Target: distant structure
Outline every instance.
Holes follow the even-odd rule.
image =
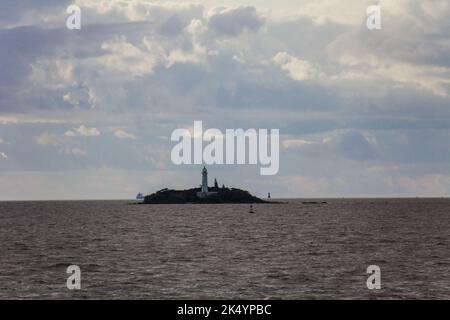
[[[144,199],[144,195],[142,193],[138,193],[136,197],[137,200],[143,200]]]
[[[272,198],[271,197],[270,191],[268,194],[268,199]]]
[[[201,198],[205,198],[210,196],[213,195],[217,194],[217,192],[209,192],[208,189],[208,177],[207,179],[208,172],[205,166],[202,171],[202,178],[201,191],[199,192],[197,192],[197,197]]]
[[[224,185],[220,189],[216,178],[214,181],[214,187],[210,188],[208,186],[208,172],[205,166],[201,171],[202,177],[202,184],[192,188],[183,190],[170,190],[165,188],[144,197],[143,204],[180,204],[189,203],[208,204],[215,203],[219,204],[232,203],[248,204],[265,203],[270,203],[250,194],[248,191],[236,188],[229,188]],[[250,211],[253,212],[253,206],[250,206]]]
[[[202,171],[202,181],[201,192],[204,193],[208,193],[208,180],[207,176],[208,174],[206,167],[204,167]]]

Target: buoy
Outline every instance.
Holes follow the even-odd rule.
[[[251,204],[250,207],[249,213],[254,213],[253,208],[253,207]]]

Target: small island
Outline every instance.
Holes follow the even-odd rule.
[[[247,191],[235,188],[230,188],[223,186],[219,187],[216,179],[213,187],[209,188],[207,184],[207,171],[205,166],[202,171],[202,183],[201,187],[184,190],[178,190],[162,189],[150,195],[145,196],[144,199],[143,204],[174,204],[197,203],[221,204],[232,203],[272,203],[267,201],[266,201],[252,195]]]

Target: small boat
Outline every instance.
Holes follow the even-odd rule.
[[[144,195],[142,193],[138,193],[136,197],[136,200],[143,200],[144,199]]]

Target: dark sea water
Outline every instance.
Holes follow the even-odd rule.
[[[254,213],[249,213],[249,205],[132,205],[125,201],[21,202],[0,202],[0,298],[83,298],[98,299],[113,298],[150,299],[211,298],[294,299],[342,299],[419,298],[450,299],[450,199],[333,199],[324,204],[305,204],[300,200],[288,200],[283,204],[254,204]],[[81,290],[67,290],[66,285],[66,268],[73,263],[81,268]],[[382,290],[368,290],[366,269],[370,265],[378,265],[381,269]]]

